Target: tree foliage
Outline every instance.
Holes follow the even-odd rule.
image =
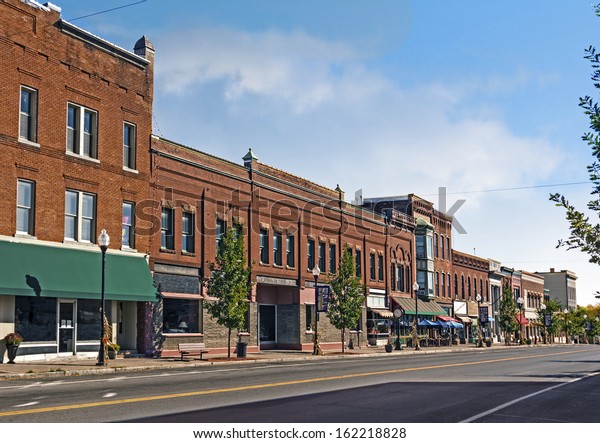
[[[246,255],[244,243],[243,226],[237,222],[228,227],[223,236],[215,261],[208,264],[211,272],[211,277],[208,281],[207,288],[208,295],[217,300],[207,304],[208,313],[216,320],[218,324],[228,329],[228,358],[230,356],[232,328],[238,330],[244,327],[247,311],[249,307],[248,295],[251,288],[250,277],[251,268],[246,265]]]
[[[564,208],[566,213],[566,217],[570,227],[570,235],[568,239],[559,241],[557,247],[565,247],[569,249],[578,249],[588,254],[590,262],[600,264],[600,222],[591,222],[589,216],[579,210],[563,195],[559,193],[550,194],[550,200],[554,202],[556,206]],[[583,134],[582,140],[586,142],[591,149],[594,160],[587,168],[588,174],[593,186],[591,194],[592,198],[587,205],[587,209],[596,215],[600,215],[600,108],[597,101],[588,95],[579,99],[579,106],[583,109],[589,120],[589,131]],[[584,58],[590,62],[593,71],[591,78],[596,89],[600,89],[600,56],[595,47],[591,46],[586,49]],[[600,17],[600,3],[594,6],[596,15]]]
[[[509,339],[508,337],[510,333],[515,332],[519,329],[519,324],[517,320],[518,309],[512,292],[510,287],[505,286],[500,300],[499,309],[499,315],[500,327],[506,331],[506,339],[507,344]]]
[[[333,292],[329,301],[327,316],[334,327],[341,331],[342,349],[344,353],[345,335],[346,329],[350,329],[356,326],[361,314],[364,301],[365,287],[360,283],[360,279],[355,274],[355,266],[354,259],[348,248],[344,247],[344,253],[341,258],[339,266],[338,272],[330,282]]]
[[[540,308],[537,310],[538,320],[539,323],[542,324],[547,336],[555,334],[558,330],[559,322],[557,322],[557,318],[558,314],[561,310],[561,306],[559,302],[553,299],[544,302],[544,309]],[[545,321],[545,315],[550,315],[552,320],[551,324],[548,326],[546,326]]]

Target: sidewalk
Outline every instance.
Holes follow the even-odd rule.
[[[505,344],[495,343],[492,347],[477,348],[474,344],[423,348],[419,351],[409,348],[405,348],[401,351],[385,352],[384,347],[373,347],[347,350],[342,354],[340,350],[324,351],[322,356],[313,356],[311,352],[278,350],[249,353],[246,358],[237,359],[233,353],[231,360],[227,360],[227,354],[206,354],[202,360],[189,357],[182,361],[178,358],[118,358],[114,360],[109,360],[107,366],[96,366],[96,358],[71,357],[54,359],[50,361],[35,361],[12,364],[0,364],[0,380],[31,379],[66,376],[101,374],[199,367],[216,364],[221,365],[241,364],[274,363],[293,360],[304,360],[393,356],[439,353],[480,351],[478,352],[488,352],[500,349],[506,349]],[[528,346],[515,346],[510,349],[526,348]]]

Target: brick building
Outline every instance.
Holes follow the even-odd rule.
[[[391,295],[410,297],[410,288],[414,280],[412,219],[403,217],[404,225],[345,202],[343,190],[326,188],[260,162],[250,150],[243,159],[244,165],[236,164],[155,136],[152,141],[152,176],[154,208],[151,264],[162,295],[162,355],[174,354],[178,342],[201,340],[211,349],[224,349],[227,338],[206,311],[207,294],[203,281],[209,277],[207,264],[215,259],[219,237],[234,220],[244,224],[248,263],[252,263],[252,288],[246,334],[250,349],[311,349],[314,331],[315,303],[313,269],[317,265],[322,273],[319,282],[326,282],[336,271],[345,247],[355,259],[356,273],[366,288],[365,308],[357,329],[350,335],[356,344],[387,339]],[[340,333],[330,325],[326,316],[321,314],[318,326],[322,348],[340,347]]]
[[[51,4],[42,5],[34,1],[6,0],[0,2],[0,177],[0,309],[0,336],[15,330],[26,338],[19,350],[20,358],[88,353],[97,353],[100,336],[100,301],[101,255],[96,243],[101,230],[105,229],[112,236],[106,258],[106,307],[113,330],[113,340],[135,353],[145,351],[144,339],[149,333],[147,320],[148,302],[154,300],[155,293],[145,255],[149,249],[148,238],[134,234],[135,205],[148,198],[150,170],[149,144],[153,93],[153,47],[144,37],[138,41],[133,52],[122,49],[63,20],[59,8]]]
[[[523,313],[527,323],[524,330],[525,338],[528,338],[535,342],[542,339],[542,332],[543,328],[538,318],[537,312],[544,301],[544,277],[536,274],[525,271],[521,271],[522,276],[521,278],[524,303]]]

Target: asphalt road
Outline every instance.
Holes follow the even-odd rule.
[[[0,422],[182,422],[307,423],[311,422],[342,423],[424,423],[499,422],[517,423],[552,422],[576,422],[599,423],[600,410],[600,346],[578,346],[520,348],[444,354],[379,356],[375,357],[246,365],[216,366],[181,370],[102,376],[76,377],[34,381],[0,381]]]

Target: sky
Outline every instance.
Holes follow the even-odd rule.
[[[532,272],[568,269],[576,272],[578,305],[597,304],[593,294],[600,289],[599,267],[589,263],[585,253],[555,248],[559,240],[570,236],[564,212],[549,201],[549,193],[560,192],[583,211],[591,197],[586,166],[593,161],[590,148],[580,139],[589,124],[578,105],[580,96],[599,97],[590,79],[591,67],[583,57],[585,48],[600,43],[600,22],[589,0],[547,0],[543,2],[462,0],[458,2],[403,0],[300,0],[193,0],[100,1],[56,0],[63,18],[130,51],[139,37],[146,35],[155,45],[154,134],[241,164],[241,159],[251,147],[260,161],[331,188],[341,185],[349,202],[360,188],[364,197],[390,196],[414,193],[433,202],[437,209],[459,208],[452,214],[464,233],[453,232],[453,248],[500,261],[503,265]],[[590,214],[590,220],[597,223],[597,214]],[[446,199],[441,198],[440,188],[445,188]]]

